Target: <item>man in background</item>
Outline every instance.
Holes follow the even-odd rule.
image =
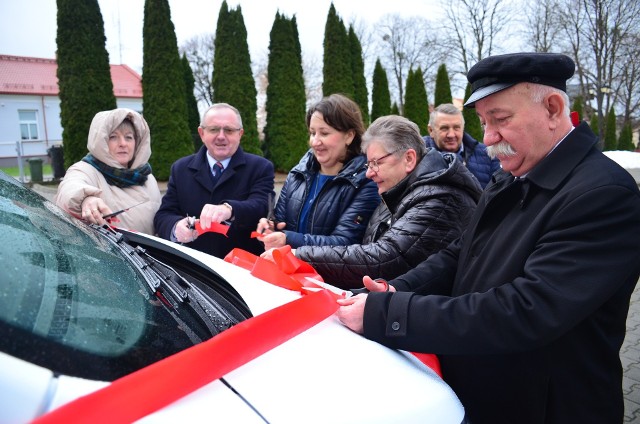
[[[441,152],[447,152],[456,153],[461,160],[478,180],[482,188],[487,185],[495,171],[499,169],[500,165],[498,158],[490,158],[484,144],[480,143],[464,131],[465,122],[461,111],[451,103],[438,105],[430,115],[428,127],[430,135],[423,138],[427,146],[435,148]]]

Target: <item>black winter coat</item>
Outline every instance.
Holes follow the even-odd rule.
[[[310,263],[325,281],[345,289],[362,287],[362,277],[368,275],[374,278],[390,279],[403,274],[423,261],[430,255],[445,247],[462,233],[474,210],[482,190],[477,181],[453,153],[440,154],[436,149],[429,149],[412,173],[382,195],[383,200],[374,213],[369,223],[362,243],[348,246],[302,247],[296,250],[296,256]]]
[[[320,166],[310,149],[289,173],[282,188],[276,207],[275,213],[277,220],[286,223],[286,242],[293,248],[308,245],[345,245],[360,242],[372,213],[380,202],[376,184],[365,176],[365,164],[366,158],[362,155],[357,156],[347,162],[335,178],[324,185],[307,217],[307,228],[300,232],[297,231],[300,214],[311,185],[312,178],[318,174]]]
[[[499,172],[485,190],[474,215],[462,237],[403,276],[390,282],[399,293],[369,293],[364,313],[364,336],[393,348],[439,354],[444,378],[456,392],[465,407],[468,418],[475,424],[508,424],[623,423],[622,371],[619,352],[624,339],[629,301],[640,274],[640,191],[629,173],[603,155],[596,147],[596,138],[586,123],[582,123],[519,182],[505,172]]]

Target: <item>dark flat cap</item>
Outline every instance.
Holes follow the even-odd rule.
[[[474,107],[475,102],[483,98],[522,82],[526,82],[547,85],[566,91],[566,82],[575,72],[575,62],[566,55],[551,53],[514,53],[510,54],[492,56],[482,60],[474,65],[467,74],[467,78],[471,86],[471,95],[463,106]]]

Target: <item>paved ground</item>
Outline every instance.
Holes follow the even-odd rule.
[[[640,284],[638,284],[632,296],[630,308],[627,321],[627,334],[620,353],[624,373],[623,382],[623,392],[625,396],[625,423],[633,423],[640,424]]]
[[[624,373],[623,382],[623,392],[625,396],[625,423],[631,423],[640,424],[640,282],[632,295],[630,308],[627,321],[627,332],[625,340],[621,350],[620,355]],[[53,185],[43,185],[35,184],[33,188],[47,198],[52,199],[56,192],[57,186]],[[284,175],[280,178],[276,178],[276,189],[278,192],[284,180]],[[166,183],[161,183],[160,186],[162,193],[166,188]]]

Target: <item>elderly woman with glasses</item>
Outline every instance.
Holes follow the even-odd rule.
[[[310,136],[309,143],[310,149],[289,173],[281,191],[275,210],[275,215],[262,218],[256,230],[264,235],[260,238],[267,251],[264,256],[269,257],[270,249],[290,245],[293,249],[302,246],[346,245],[361,242],[368,220],[380,201],[374,182],[366,178],[365,159],[361,151],[361,137],[364,132],[364,125],[359,107],[355,102],[340,94],[333,94],[324,98],[307,111],[306,121]],[[280,222],[274,229],[274,222]]]
[[[481,193],[481,188],[477,180],[458,159],[455,154],[443,153],[426,147],[416,124],[400,116],[391,115],[378,118],[371,125],[363,136],[362,149],[367,155],[366,175],[376,183],[382,200],[369,221],[362,243],[345,246],[306,246],[295,249],[295,256],[311,264],[325,281],[341,288],[350,289],[363,287],[362,277],[369,275],[387,279],[392,279],[415,267],[430,255],[440,250],[461,235],[473,212]]]

